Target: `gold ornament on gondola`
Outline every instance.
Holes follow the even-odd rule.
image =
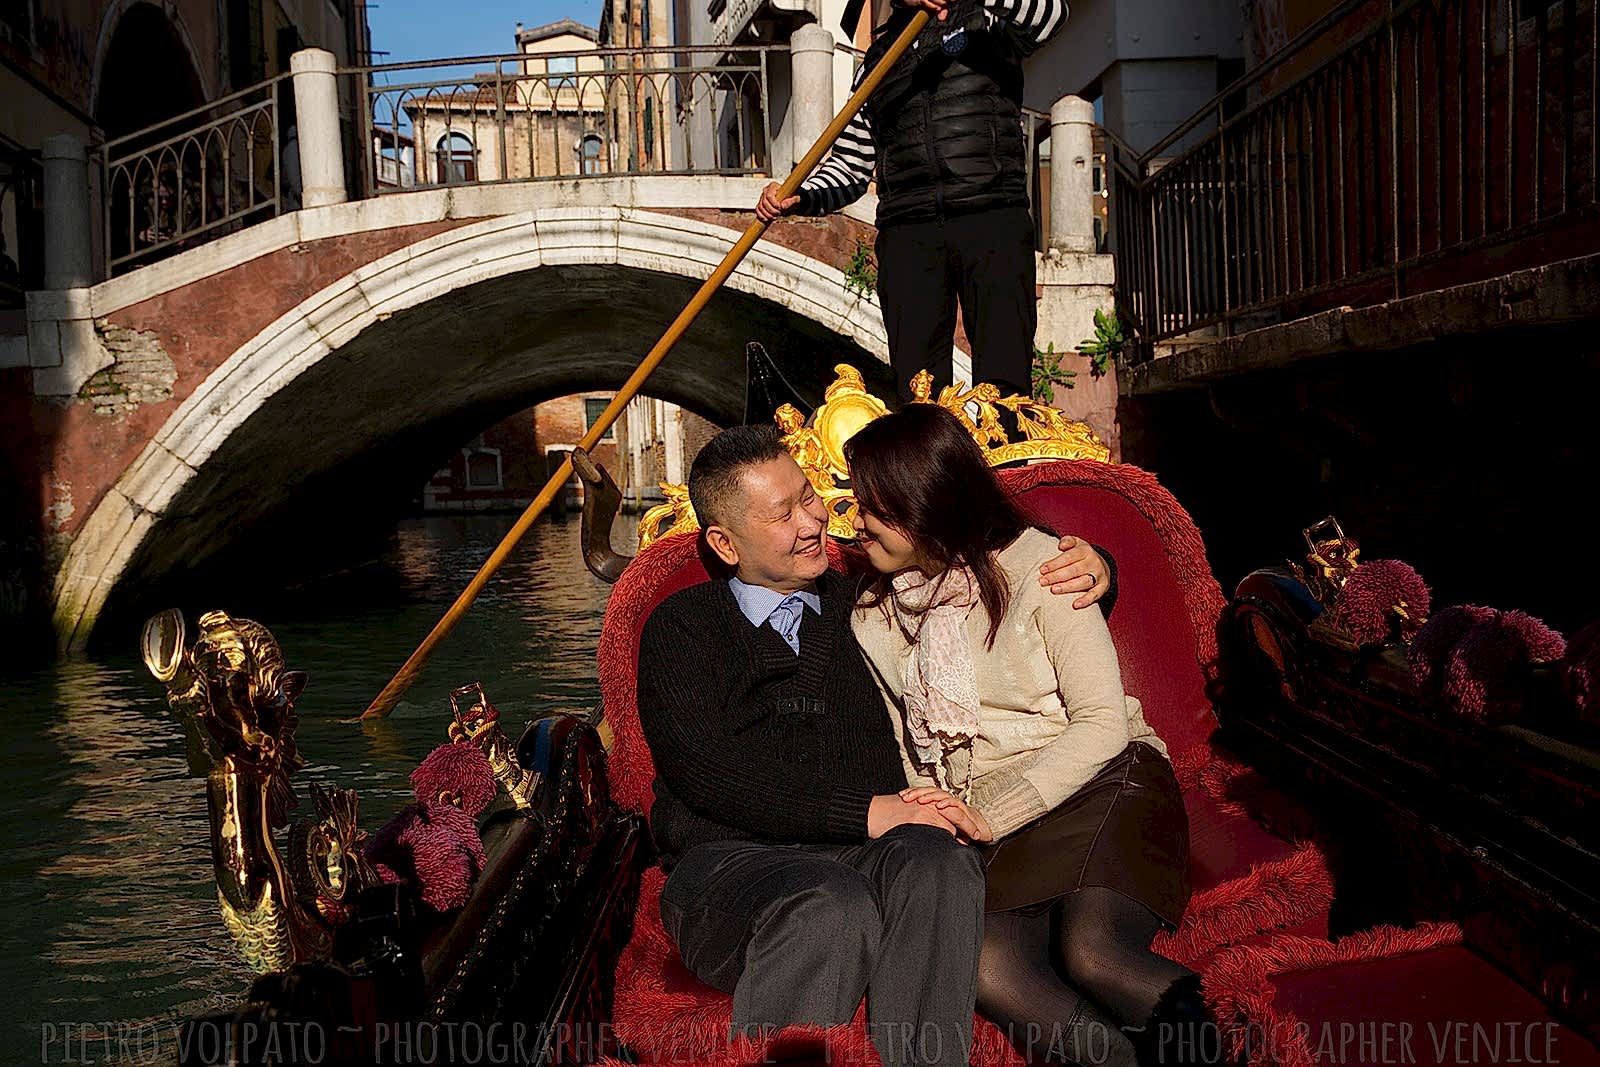
[[[296,962],[325,956],[350,900],[377,879],[359,850],[364,837],[356,823],[357,803],[353,791],[313,789],[316,817],[297,821],[291,829],[288,856],[280,854],[273,834],[286,826],[297,802],[291,776],[305,764],[296,749],[294,702],[307,682],[304,672],[287,670],[278,643],[264,625],[214,610],[199,617],[197,641],[187,649],[184,616],[170,609],[146,621],[141,648],[147,668],[166,687],[168,704],[186,728],[191,773],[206,775],[214,872],[223,919],[246,963],[259,973],[280,971]]]
[[[1356,540],[1345,535],[1336,518],[1329,516],[1301,531],[1308,549],[1305,566],[1291,560],[1290,567],[1296,576],[1326,608],[1332,607],[1340,589],[1359,564],[1360,548]]]
[[[936,403],[955,414],[978,443],[990,465],[1061,459],[1086,459],[1109,462],[1109,450],[1085,424],[1070,419],[1059,410],[1025,396],[1002,396],[991,383],[969,388],[963,383],[941,389],[936,400],[932,395],[932,376],[924,370],[912,379],[913,402]],[[889,412],[883,402],[869,392],[859,371],[846,363],[835,366],[837,378],[825,391],[823,404],[816,409],[808,425],[799,410],[785,403],[773,416],[783,435],[783,442],[827,508],[829,535],[851,539],[856,505],[850,487],[843,448],[848,439],[870,422]],[[699,529],[685,486],[662,484],[666,502],[647,511],[638,525],[641,551],[662,536]],[[998,414],[1002,409],[1012,412],[1022,439],[1010,440]]]
[[[496,782],[518,809],[529,809],[542,777],[536,772],[524,769],[517,760],[514,745],[501,729],[498,710],[488,701],[481,683],[475,682],[455,689],[450,695],[453,718],[448,730],[450,740],[457,743],[468,742],[478,745],[484,753]]]

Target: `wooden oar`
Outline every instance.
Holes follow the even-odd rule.
[[[386,717],[413,683],[435,649],[462,618],[480,592],[560,491],[574,470],[569,455],[557,469],[456,600],[361,716],[361,720]],[[583,436],[577,446],[587,451],[594,447],[769,226],[758,219],[750,225]],[[927,23],[929,13],[919,10],[818,139],[782,183],[777,197],[780,201],[792,196]]]

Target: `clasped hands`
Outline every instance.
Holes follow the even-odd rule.
[[[918,786],[905,789],[896,794],[877,795],[870,802],[868,816],[868,837],[876,839],[897,826],[908,824],[930,825],[948,831],[964,843],[985,843],[993,840],[993,833],[982,813],[945,790],[936,787]]]

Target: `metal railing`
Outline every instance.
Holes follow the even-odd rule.
[[[770,167],[769,58],[783,46],[681,46],[659,48],[601,49],[562,54],[511,54],[341,68],[339,97],[361,114],[360,174],[347,175],[354,195],[376,196],[402,189],[456,184],[577,178],[621,174],[742,175],[767,173]],[[285,74],[106,143],[99,149],[107,274],[128,270],[299,207],[298,147],[293,128],[292,75]]]
[[[1145,345],[1213,325],[1237,331],[1345,304],[1370,303],[1551,262],[1600,247],[1595,110],[1600,93],[1596,61],[1598,0],[1353,0],[1343,3],[1141,156],[1111,138],[1113,240],[1120,303]]]
[[[768,57],[782,46],[675,46],[658,48],[602,49],[566,54],[518,54],[374,66],[362,94],[372,136],[364,182],[369,196],[411,187],[571,178],[611,174],[740,175],[767,173],[771,138],[768,81]],[[444,67],[487,67],[467,75],[429,76]],[[379,76],[397,83],[375,84]]]
[[[278,95],[291,91],[287,75],[283,75],[166,120],[154,126],[107,142],[100,151],[107,273],[147,262],[273,216],[282,209],[283,184]]]

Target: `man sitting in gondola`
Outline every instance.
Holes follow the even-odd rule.
[[[734,1031],[756,1033],[792,1024],[847,1025],[866,995],[869,1033],[886,1065],[968,1063],[985,892],[983,869],[970,841],[978,830],[962,815],[900,799],[906,784],[896,730],[850,630],[853,585],[828,569],[825,510],[771,425],[726,430],[706,444],[692,465],[688,488],[708,547],[733,575],[677,591],[652,612],[641,636],[638,679],[639,718],[658,769],[650,827],[669,877],[661,897],[662,920],[686,964],[702,981],[733,995]],[[1108,565],[1086,544],[1067,537],[1041,580],[1058,592],[1086,592],[1079,604],[1096,601],[1110,589]]]

